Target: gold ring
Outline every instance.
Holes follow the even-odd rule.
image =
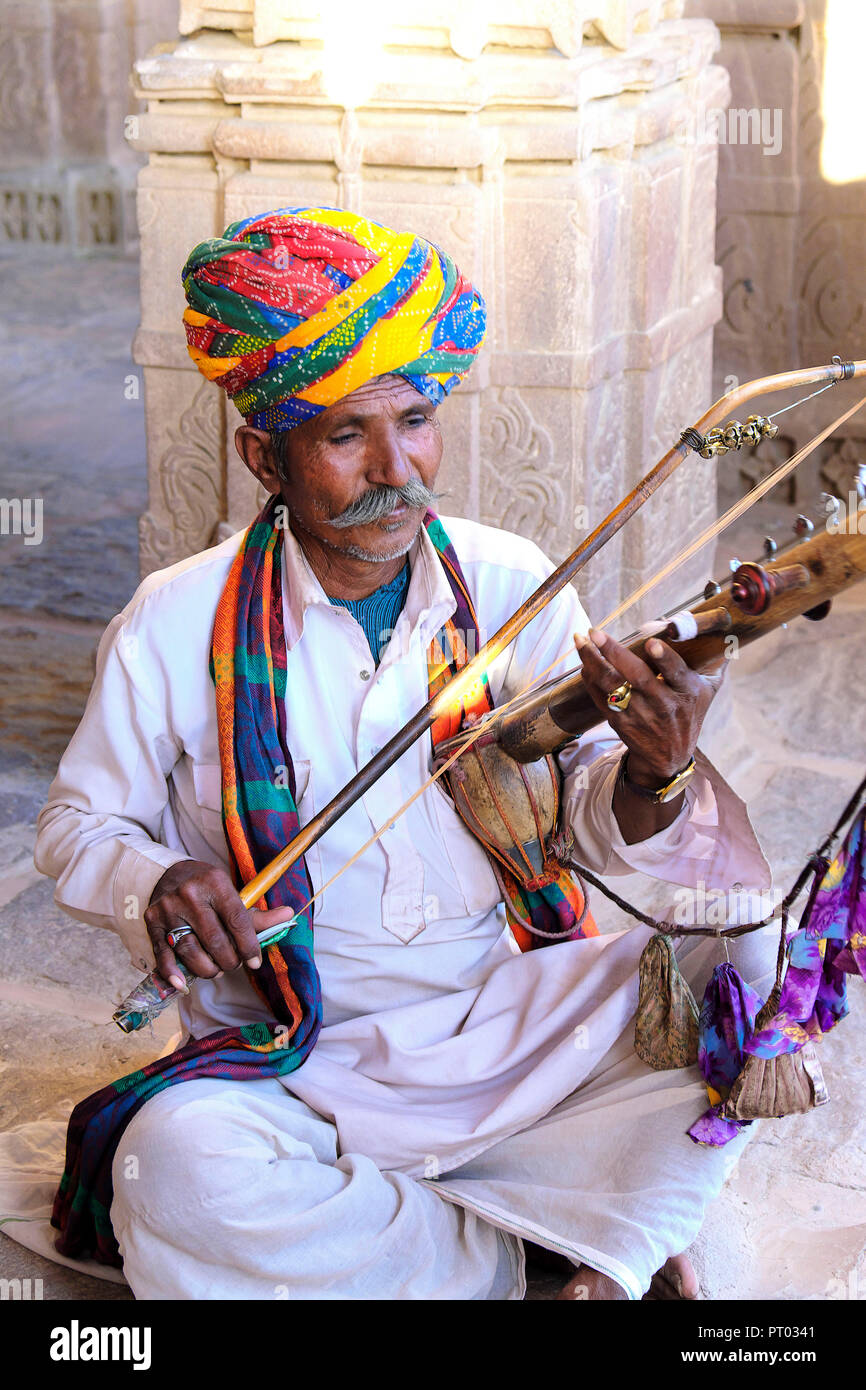
[[[632,694],[632,684],[628,681],[624,681],[621,685],[617,687],[606,696],[606,703],[610,709],[619,712],[624,712],[628,707]]]

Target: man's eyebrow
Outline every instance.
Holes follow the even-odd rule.
[[[332,424],[331,428],[335,430],[344,428],[350,425],[364,425],[372,416],[360,414],[345,415],[341,415]],[[413,404],[400,411],[398,418],[402,418],[417,413],[432,413],[436,408],[433,403],[425,399],[417,404]]]
[[[365,423],[366,416],[358,415],[341,416],[338,420],[332,423],[332,429],[338,429],[343,428],[349,425],[361,425]]]

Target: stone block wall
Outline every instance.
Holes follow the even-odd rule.
[[[141,162],[127,142],[130,115],[136,111],[128,81],[133,60],[175,33],[178,0],[0,0],[0,248],[10,251],[68,246],[87,251],[131,251],[136,241],[134,194],[136,173]]]
[[[711,18],[720,27],[719,61],[730,73],[731,89],[724,143],[720,144],[716,257],[724,278],[724,312],[715,333],[714,395],[719,396],[731,383],[804,366],[863,357],[866,328],[866,180],[855,175],[838,183],[825,176],[822,165],[824,77],[831,43],[845,45],[845,24],[853,25],[862,7],[833,0],[687,0],[686,14]],[[780,417],[781,436],[755,453],[729,456],[720,466],[720,489],[723,500],[745,490],[805,443],[857,398],[854,384],[825,394]],[[857,414],[796,470],[785,490],[786,498],[814,514],[822,489],[847,497],[866,458],[866,418]],[[851,137],[859,140],[858,69],[854,67],[843,89],[850,104]],[[753,407],[767,413],[794,398],[777,396]],[[853,51],[862,69],[862,52]]]
[[[232,437],[240,418],[216,386],[202,381],[185,352],[179,271],[191,246],[236,219],[274,207],[318,203],[343,206],[442,243],[479,286],[489,303],[489,334],[479,366],[441,409],[446,441],[443,508],[534,537],[555,560],[569,554],[710,402],[712,330],[721,312],[721,276],[714,263],[716,147],[682,139],[683,122],[702,97],[726,104],[729,79],[713,62],[718,32],[706,19],[681,20],[682,2],[502,3],[493,28],[468,32],[451,0],[428,5],[424,23],[381,32],[365,66],[363,93],[352,70],[336,76],[311,5],[249,2],[230,7],[182,5],[181,29],[196,30],[171,48],[136,63],[136,94],[147,104],[134,145],[148,156],[138,194],[142,249],[142,320],[134,352],[145,373],[151,503],[141,528],[143,572],[171,563],[249,521],[257,504],[253,483],[235,456]],[[581,579],[580,588],[591,613],[599,618],[714,513],[715,466],[696,460],[638,515]],[[680,576],[670,601],[681,598],[689,578]]]

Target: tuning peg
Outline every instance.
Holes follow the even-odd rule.
[[[825,517],[829,518],[837,515],[843,500],[833,493],[822,491],[819,500],[820,508]]]
[[[771,558],[777,553],[777,542],[771,537],[768,536],[763,539],[762,553],[765,558]]]
[[[801,538],[809,535],[814,529],[814,523],[802,514],[795,519],[793,526],[794,535]]]
[[[721,591],[721,585],[711,578],[706,584],[703,591],[703,598],[707,600],[718,595]]]
[[[729,562],[729,567],[732,573],[739,569],[741,565],[740,559],[734,556]]]
[[[804,587],[811,581],[809,571],[802,565],[789,565],[770,571],[757,564],[748,563],[739,567],[732,580],[731,595],[734,602],[746,613],[759,614],[766,611],[775,596]]]

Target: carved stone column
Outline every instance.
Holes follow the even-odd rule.
[[[441,408],[446,444],[442,508],[531,536],[556,560],[575,547],[710,401],[712,330],[721,310],[720,275],[714,264],[716,147],[682,137],[697,100],[727,101],[727,76],[711,64],[719,34],[709,21],[674,19],[682,4],[629,0],[501,0],[493,27],[457,0],[435,0],[421,21],[388,22],[354,66],[321,19],[322,4],[249,0],[228,10],[183,2],[180,27],[195,34],[136,66],[136,91],[147,103],[136,144],[150,156],[138,182],[142,253],[142,322],[134,352],[145,373],[151,494],[141,533],[143,572],[174,562],[251,519],[256,502],[253,483],[235,456],[232,436],[240,418],[215,386],[203,382],[186,354],[179,273],[190,246],[236,219],[274,207],[302,204],[341,205],[443,244],[479,286],[489,303],[489,336],[478,368]],[[599,618],[709,518],[715,504],[715,467],[694,458],[585,574],[579,587],[590,612]],[[691,578],[681,574],[673,590],[653,598],[648,608],[682,597]]]
[[[716,254],[724,273],[724,313],[715,335],[714,394],[719,395],[736,381],[830,361],[834,355],[862,359],[866,307],[866,191],[853,85],[862,78],[862,55],[853,26],[862,7],[836,5],[837,25],[825,0],[687,0],[687,14],[712,18],[723,30],[719,61],[730,71],[731,103],[717,113],[722,137],[719,153],[719,209]],[[780,418],[781,436],[753,453],[731,456],[720,476],[726,497],[746,490],[856,399],[854,387],[821,396]],[[866,465],[866,421],[856,415],[792,475],[786,496],[811,512],[823,488],[847,497],[861,465]],[[822,110],[825,82],[848,93],[852,120],[826,126]],[[788,400],[777,397],[751,407],[766,412]],[[842,160],[826,147],[841,143]],[[851,172],[845,169],[846,150],[851,156]],[[847,67],[846,47],[854,66]]]

